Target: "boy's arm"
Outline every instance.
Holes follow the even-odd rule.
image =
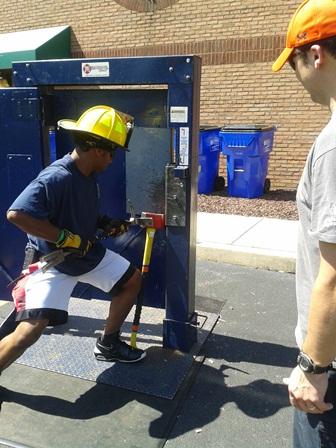
[[[19,228],[24,232],[45,240],[51,242],[55,242],[58,238],[61,230],[52,224],[47,220],[36,219],[28,214],[20,211],[10,210],[7,213],[7,217],[8,221],[15,225]]]

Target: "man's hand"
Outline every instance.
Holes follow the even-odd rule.
[[[117,219],[113,219],[107,216],[107,215],[103,215],[99,220],[97,225],[98,229],[102,231],[104,237],[115,237],[119,236],[128,231],[129,225],[130,224],[126,221]]]
[[[330,403],[326,403],[324,400],[328,385],[328,377],[327,373],[317,374],[311,374],[305,373],[297,366],[292,372],[289,379],[283,380],[288,386],[289,398],[291,405],[300,410],[307,413],[321,414],[332,409],[333,405]]]
[[[66,229],[63,229],[60,234],[58,239],[55,244],[57,248],[63,249],[65,252],[69,252],[74,254],[80,257],[84,257],[88,253],[91,248],[93,243],[89,240],[82,239],[79,235],[73,233]]]

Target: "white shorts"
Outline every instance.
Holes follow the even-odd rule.
[[[40,269],[30,274],[17,283],[13,290],[13,296],[17,312],[16,321],[36,319],[49,319],[50,325],[56,325],[66,323],[68,316],[68,307],[70,298],[73,290],[78,282],[86,283],[98,288],[108,293],[115,287],[122,286],[133,275],[135,268],[124,258],[118,254],[112,251],[107,249],[106,253],[101,261],[94,269],[87,273],[79,276],[72,276],[59,272],[54,267],[43,273]]]

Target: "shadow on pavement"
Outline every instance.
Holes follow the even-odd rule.
[[[259,364],[267,366],[292,367],[296,366],[296,360],[298,353],[298,349],[296,348],[268,342],[261,342],[228,336],[215,334],[211,334],[202,349],[201,354],[205,355],[207,358],[222,359],[226,361],[235,363],[240,362]]]
[[[266,366],[288,367],[292,365],[297,350],[272,343],[258,342],[219,335],[212,335],[207,342],[203,351],[208,358],[219,359],[223,361],[218,368],[204,364],[200,368],[200,363],[195,362],[194,368],[197,375],[196,386],[190,389],[191,381],[184,385],[174,401],[175,412],[172,417],[172,401],[134,393],[119,388],[96,384],[77,398],[74,402],[49,395],[28,394],[0,387],[0,394],[2,403],[14,403],[38,412],[67,419],[88,420],[112,413],[132,402],[137,402],[152,408],[161,413],[160,417],[147,422],[149,435],[154,438],[168,437],[167,428],[171,429],[171,423],[167,426],[167,420],[174,421],[187,396],[191,393],[192,406],[188,416],[174,428],[174,438],[186,432],[203,426],[216,419],[223,410],[226,404],[233,403],[246,415],[258,419],[266,418],[274,414],[284,407],[288,407],[287,389],[284,385],[264,379],[256,379],[248,383],[244,380],[245,375],[249,375],[250,363]],[[240,385],[228,386],[225,379],[235,375],[244,375],[239,377]],[[241,368],[234,365],[229,365],[228,362],[241,362],[245,364]],[[260,377],[265,376],[254,371],[252,375]]]

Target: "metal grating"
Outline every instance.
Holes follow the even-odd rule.
[[[97,361],[93,354],[96,339],[101,332],[108,311],[109,303],[105,301],[72,298],[70,303],[68,324],[53,328],[48,328],[36,344],[29,349],[25,353],[17,362],[28,366],[84,379],[168,399],[173,399],[193,363],[194,358],[216,323],[218,318],[218,314],[204,313],[199,318],[198,342],[189,354],[162,348],[162,323],[164,316],[164,310],[146,307],[143,310],[140,331],[137,341],[140,348],[147,350],[147,358],[142,362],[135,364],[110,363]],[[131,312],[122,329],[123,337],[129,340],[133,312]]]

